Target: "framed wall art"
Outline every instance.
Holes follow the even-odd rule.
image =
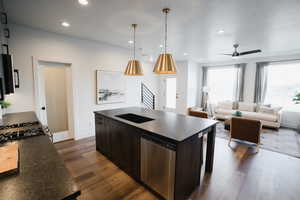
[[[100,104],[121,103],[126,101],[126,95],[125,97],[126,91],[126,80],[124,74],[121,72],[107,71],[97,70],[96,73],[96,95],[97,101],[95,103]]]

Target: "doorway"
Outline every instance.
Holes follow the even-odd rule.
[[[38,60],[34,66],[35,86],[36,108],[36,112],[38,117],[40,121],[44,126],[48,126],[49,129],[53,135],[53,142],[58,142],[74,138],[73,130],[72,99],[72,89],[71,64],[66,64],[57,62],[53,62],[45,61]]]
[[[164,110],[174,112],[176,112],[177,102],[177,81],[176,77],[165,77],[167,78],[163,78],[163,86],[164,90],[163,94],[164,98],[164,107],[163,105]]]

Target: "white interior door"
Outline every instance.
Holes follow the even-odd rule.
[[[163,78],[163,95],[164,103],[163,108],[164,110],[169,111],[176,112],[177,102],[178,97],[177,90],[177,81],[176,77],[165,77],[167,78]]]
[[[47,123],[50,131],[54,133],[68,131],[68,118],[67,99],[66,76],[66,72],[65,67],[44,67],[43,72],[44,72],[45,92],[45,98],[47,118]]]
[[[70,130],[70,90],[70,86],[68,74],[69,74],[70,67],[63,64],[49,63],[42,63],[38,65],[37,74],[37,88],[39,93],[37,102],[38,106],[38,111],[39,118],[42,124],[48,126],[50,130],[53,134],[53,138],[54,142],[62,141],[64,140],[73,138],[73,134]]]

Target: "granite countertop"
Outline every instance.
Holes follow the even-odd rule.
[[[131,107],[127,108],[116,109],[110,110],[96,111],[95,114],[99,114],[122,122],[139,128],[144,130],[172,140],[175,142],[180,142],[215,125],[218,123],[217,121],[208,119],[204,119],[175,113],[171,112],[167,112],[155,110],[146,109],[141,107]],[[154,119],[154,120],[142,123],[136,123],[116,117],[116,115],[127,114],[125,113],[130,113],[150,118]]]
[[[34,112],[22,112],[18,113],[11,113],[4,115],[2,120],[0,120],[0,126],[8,126],[16,124],[32,122],[37,122],[38,120]]]
[[[19,173],[15,175],[12,175],[0,178],[0,199],[15,200],[35,200],[41,199],[50,200],[72,199],[80,195],[80,191],[64,164],[63,160],[61,159],[54,146],[51,142],[48,136],[44,135],[24,139],[22,140],[16,141],[19,145],[20,160]],[[26,113],[33,118],[23,121],[14,119],[16,123],[33,122],[28,120],[36,120],[35,114],[33,113]],[[17,117],[17,119],[26,118],[24,113],[21,113],[19,117],[17,112],[16,114],[12,115]]]

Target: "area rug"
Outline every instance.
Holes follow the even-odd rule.
[[[300,158],[300,134],[296,131],[292,129],[284,128],[280,128],[278,131],[273,129],[268,129],[264,128],[262,131],[261,138],[261,148],[272,151],[280,153],[289,155],[295,157]],[[224,122],[220,122],[217,126],[217,132],[216,130],[217,137],[228,139],[229,139],[229,131],[225,130],[224,127]]]

